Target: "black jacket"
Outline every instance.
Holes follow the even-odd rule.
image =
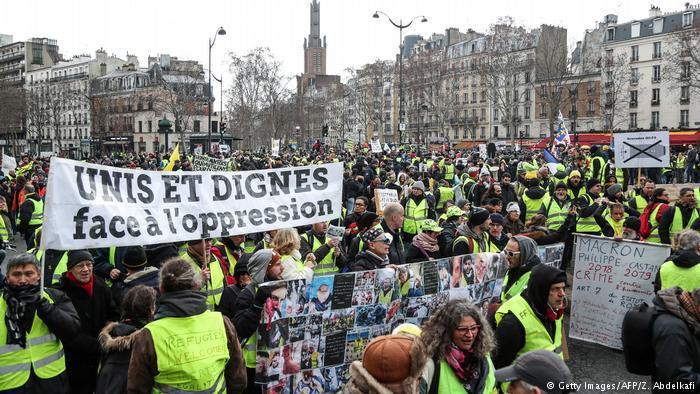
[[[66,364],[72,392],[77,393],[92,393],[95,389],[97,372],[101,351],[98,336],[103,327],[110,321],[116,321],[118,317],[117,309],[112,299],[110,290],[99,277],[94,276],[93,293],[90,297],[86,291],[70,281],[64,272],[56,288],[65,292],[72,302],[80,318],[81,329],[79,333],[64,343]]]
[[[438,259],[442,258],[442,253],[441,255],[439,248],[438,251],[432,252],[425,251],[425,253],[420,249],[413,244],[410,244],[406,252],[406,263],[411,263],[427,261],[432,258],[433,259]],[[425,255],[426,252],[428,256]]]
[[[390,263],[395,264],[405,264],[406,262],[404,250],[404,246],[403,242],[401,229],[394,231],[390,229],[384,220],[380,221],[384,232],[391,234],[393,238],[392,242],[390,246],[389,255],[389,259]]]
[[[237,284],[226,286],[223,292],[218,309],[221,313],[228,317],[233,321],[234,318],[237,299],[244,287]]]
[[[555,283],[566,281],[566,274],[562,271],[546,265],[538,264],[532,270],[527,289],[520,295],[526,300],[542,323],[551,338],[555,338],[556,323],[546,318],[546,311],[550,286]],[[499,369],[511,365],[526,342],[524,327],[513,313],[508,312],[501,320],[496,330],[496,340],[499,345],[496,355],[493,359],[494,366]]]
[[[456,219],[455,219],[445,221],[441,226],[443,229],[438,238],[438,244],[440,248],[440,252],[442,256],[452,256],[453,248],[453,244],[456,237],[456,230],[459,223]]]
[[[62,292],[55,289],[48,288],[44,290],[54,303],[44,299],[36,304],[27,305],[22,323],[26,332],[30,332],[35,312],[53,334],[57,336],[64,344],[78,333],[80,329],[80,323],[78,315],[69,298]],[[63,372],[54,378],[46,379],[39,378],[32,368],[28,382],[16,392],[26,394],[58,393],[62,394],[72,392],[69,388],[67,372]],[[0,324],[6,324],[3,317]]]
[[[378,256],[371,252],[366,250],[359,253],[349,267],[350,271],[356,271],[373,270],[383,268],[390,262],[383,260]]]
[[[511,202],[517,202],[518,200],[517,194],[513,185],[511,184],[501,184],[501,188],[502,192],[501,197],[502,203],[502,214],[505,215],[507,214],[506,207]]]
[[[670,311],[679,308],[678,301],[672,301],[677,293],[678,288],[673,288],[662,291],[653,301],[658,313],[654,321],[652,329],[652,339],[655,352],[655,373],[652,377],[652,382],[658,382],[662,383],[671,382],[694,383],[694,391],[664,390],[653,390],[654,393],[698,392],[700,388],[700,330]]]
[[[112,285],[111,292],[115,305],[119,307],[124,296],[130,289],[138,285],[143,285],[154,288],[159,294],[160,290],[160,280],[159,276],[160,272],[157,268],[148,266],[144,270],[135,272],[128,276],[122,281],[116,282]]]
[[[312,231],[314,230],[310,230],[305,233],[307,239],[301,236],[300,245],[300,253],[303,259],[308,253],[313,253],[318,264],[332,249],[326,242],[326,235],[319,236]],[[335,265],[341,270],[347,263],[344,255],[342,252],[337,256],[335,258]],[[312,250],[313,238],[316,238],[316,242],[320,242],[321,246],[315,251]]]
[[[125,393],[127,389],[127,376],[129,364],[131,356],[132,343],[142,327],[138,327],[127,323],[120,323],[112,322],[105,326],[99,336],[99,340],[103,353],[97,378],[96,393],[113,394],[118,394]]]
[[[20,223],[18,226],[18,232],[25,234],[33,231],[41,225],[28,225],[34,210],[34,204],[28,200],[41,201],[40,197],[35,193],[29,193],[31,194],[26,194],[24,202],[21,205],[19,209],[19,216]]]
[[[259,288],[254,284],[250,284],[243,289],[238,296],[235,302],[235,306],[231,312],[227,312],[233,314],[232,322],[235,328],[240,341],[242,342],[257,332],[258,327],[261,317],[263,303],[256,301],[256,294]]]

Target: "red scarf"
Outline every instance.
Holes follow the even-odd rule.
[[[548,304],[547,307],[546,314],[546,318],[551,321],[555,321],[561,318],[562,317],[567,304],[566,299],[565,300],[564,298],[563,303],[561,308],[555,311]]]
[[[72,273],[71,271],[67,272],[66,277],[77,286],[85,290],[87,294],[91,297],[92,297],[93,293],[94,275],[91,275],[90,280],[86,283],[79,282]]]

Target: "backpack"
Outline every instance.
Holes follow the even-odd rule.
[[[655,372],[655,354],[652,341],[652,328],[654,321],[658,314],[654,306],[644,302],[638,306],[629,310],[625,315],[622,324],[622,337],[623,351],[626,369],[631,373],[641,375],[653,375]]]

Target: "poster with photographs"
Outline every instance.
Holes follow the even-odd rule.
[[[547,265],[557,268],[561,268],[564,252],[565,243],[558,243],[557,244],[538,246],[538,254],[542,262]]]
[[[421,325],[450,299],[467,299],[486,311],[498,301],[507,264],[500,254],[482,253],[402,265],[396,268],[318,276],[308,281],[304,279],[266,283],[272,295],[264,306],[258,330],[256,382],[266,384],[266,393],[310,393],[339,392],[349,379],[349,366],[352,361],[361,359],[363,350],[373,338],[389,334],[399,323],[408,322]]]

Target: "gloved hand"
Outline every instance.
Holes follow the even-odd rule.
[[[255,297],[254,304],[261,307],[265,304],[266,300],[271,297],[271,288],[268,286],[261,286],[257,288],[257,289]]]

